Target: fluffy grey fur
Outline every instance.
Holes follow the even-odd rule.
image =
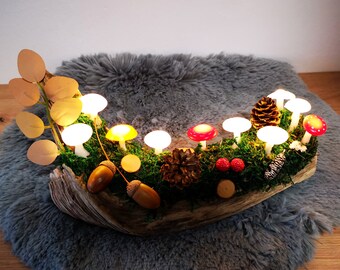
[[[165,129],[182,144],[188,127],[203,121],[218,125],[228,116],[238,114],[248,114],[257,100],[281,86],[312,103],[312,112],[324,117],[329,125],[328,131],[319,141],[319,159],[317,173],[306,182],[297,185],[242,213],[204,227],[173,234],[144,238],[125,235],[111,230],[99,228],[74,219],[60,212],[51,201],[48,189],[49,173],[54,166],[40,167],[26,160],[26,150],[32,142],[25,138],[14,125],[7,128],[1,137],[0,184],[0,224],[15,253],[29,266],[35,269],[248,269],[295,269],[313,256],[315,238],[322,232],[331,231],[333,225],[340,225],[339,135],[340,131],[339,116],[319,98],[306,90],[305,86],[288,64],[272,60],[234,55],[214,55],[206,57],[193,57],[186,55],[161,56],[124,54],[113,57],[103,54],[86,56],[64,63],[58,70],[58,74],[69,76],[77,80],[83,93],[96,92],[105,96],[109,101],[109,107],[101,114],[110,124],[124,122],[133,124],[142,136],[152,129]],[[42,116],[42,110],[36,107],[35,112]]]

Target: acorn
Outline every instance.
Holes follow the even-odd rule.
[[[133,180],[128,184],[127,189],[127,194],[141,206],[148,209],[155,209],[159,207],[160,205],[160,198],[157,192],[152,188],[138,180]]]
[[[87,183],[87,188],[89,192],[93,193],[97,193],[105,189],[110,183],[116,171],[116,167],[115,166],[111,161],[107,160],[105,160],[100,163],[93,171],[90,176]]]

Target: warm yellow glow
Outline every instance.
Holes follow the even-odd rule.
[[[204,133],[208,132],[212,130],[212,127],[210,125],[206,124],[200,124],[194,127],[194,131],[198,133]]]
[[[322,125],[322,121],[319,118],[315,117],[308,117],[308,120],[307,120],[310,126],[314,127],[314,129],[321,129],[323,124]]]
[[[139,170],[141,166],[141,162],[138,156],[131,154],[127,154],[129,155],[124,156],[121,161],[121,165],[124,170],[129,173],[133,173],[138,171]]]
[[[106,135],[106,138],[112,141],[118,141],[121,148],[126,151],[127,149],[125,143],[125,141],[134,139],[138,134],[136,130],[130,125],[124,124],[119,124],[121,125],[117,125],[111,128]]]
[[[106,138],[110,140],[117,141],[122,141],[131,140],[135,138],[138,134],[136,130],[130,125],[124,124],[119,124],[121,125],[117,125],[111,128],[106,135]]]
[[[117,126],[112,129],[112,133],[116,134],[116,136],[123,137],[126,135],[124,134],[128,134],[130,130],[130,128],[129,127],[124,125],[119,125],[121,126]]]

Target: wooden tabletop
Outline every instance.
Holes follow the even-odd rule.
[[[299,74],[300,76],[305,82],[310,90],[318,95],[322,99],[326,101],[339,115],[340,113],[340,72],[326,72],[322,73],[307,73]],[[333,235],[324,235],[317,240],[317,244],[316,253],[313,260],[305,266],[300,269],[319,270],[340,270],[340,227],[334,229]],[[0,132],[10,123],[18,112],[24,108],[17,104],[7,89],[7,85],[0,85]],[[12,254],[10,245],[4,241],[2,232],[0,232],[0,270],[19,270],[28,269],[20,260]]]

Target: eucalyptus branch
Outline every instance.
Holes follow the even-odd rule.
[[[49,100],[43,87],[40,83],[37,83],[38,86],[41,92],[43,100],[43,103],[41,103],[45,106],[47,118],[49,123],[49,127],[51,128],[52,135],[56,144],[57,144],[60,151],[64,152],[65,150],[65,149],[59,137],[59,135],[56,128],[55,127],[55,123],[50,114],[50,111]]]

